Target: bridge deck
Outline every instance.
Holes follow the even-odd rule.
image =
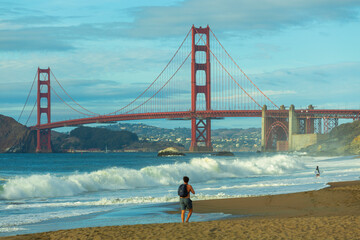
[[[95,123],[101,123],[132,120],[151,119],[190,119],[193,117],[200,118],[212,118],[235,117],[262,117],[262,110],[213,110],[209,111],[198,111],[195,113],[189,111],[177,112],[144,113],[138,114],[103,115],[93,117],[69,120],[49,123],[30,127],[33,129],[49,129],[72,126]],[[311,110],[303,109],[301,110],[295,110],[298,118],[331,118],[354,119],[359,119],[360,115],[360,110],[339,110],[317,109]],[[288,116],[288,110],[267,110],[266,113],[268,117],[287,118]]]

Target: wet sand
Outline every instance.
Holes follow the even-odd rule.
[[[243,217],[208,222],[174,223],[119,226],[84,228],[6,237],[0,238],[1,240],[6,239],[360,239],[360,181],[329,183],[331,187],[320,190],[289,194],[245,198],[199,201],[193,202],[194,208],[194,214],[201,213],[221,212],[235,215],[239,215]]]

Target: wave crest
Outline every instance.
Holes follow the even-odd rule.
[[[210,180],[225,178],[232,178],[259,175],[279,175],[306,167],[302,163],[295,158],[287,155],[275,155],[277,156],[255,158],[251,159],[227,159],[204,157],[206,158],[194,158],[187,162],[145,167],[139,170],[117,167],[110,168],[87,173],[76,173],[66,176],[59,176],[52,174],[36,174],[29,176],[17,176],[7,181],[0,192],[0,199],[19,199],[39,197],[49,197],[72,196],[88,192],[92,192],[108,190],[116,190],[140,188],[144,188],[162,185],[176,185],[180,183],[183,176],[186,175],[190,177],[192,182],[206,182]]]

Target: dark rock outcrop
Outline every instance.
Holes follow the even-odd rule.
[[[185,154],[181,152],[177,149],[173,147],[168,147],[168,148],[161,150],[158,152],[158,156],[184,156]]]
[[[36,148],[36,132],[30,130],[30,129],[14,120],[13,118],[2,115],[0,115],[0,153],[16,153],[35,152]]]

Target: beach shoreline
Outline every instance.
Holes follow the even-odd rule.
[[[179,238],[186,239],[223,239],[227,238],[238,239],[313,239],[315,235],[317,239],[360,239],[360,229],[357,224],[360,220],[360,181],[349,181],[329,183],[329,187],[318,190],[295,193],[254,197],[227,199],[194,201],[194,213],[214,213],[221,212],[227,214],[232,214],[235,218],[205,222],[192,222],[187,224],[177,223],[147,224],[82,228],[4,237],[0,237],[1,240],[20,239],[175,239]],[[182,234],[184,230],[188,231],[186,235]]]

